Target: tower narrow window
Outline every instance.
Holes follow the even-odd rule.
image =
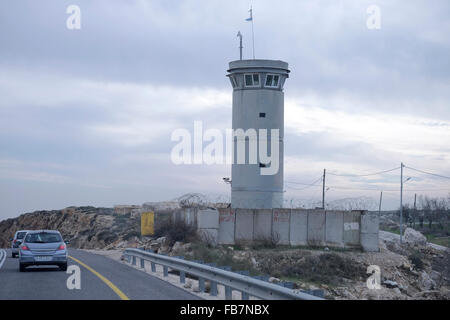
[[[273,81],[273,86],[278,87],[279,81],[279,76],[277,75],[275,75]]]
[[[252,75],[245,75],[245,85],[248,86],[253,86],[253,82]]]
[[[253,74],[253,82],[255,86],[259,85],[259,74]]]
[[[280,81],[280,77],[279,75],[269,74],[266,76],[265,87],[274,88],[278,88],[279,86]]]
[[[259,74],[255,73],[256,74],[245,74],[244,79],[245,77],[245,86],[248,87],[258,87],[260,84],[260,78]]]

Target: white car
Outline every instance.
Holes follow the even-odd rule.
[[[30,230],[20,230],[15,232],[14,238],[10,239],[11,243],[11,246],[12,258],[15,258],[19,253],[19,247],[23,240],[23,239],[25,236],[29,231]]]

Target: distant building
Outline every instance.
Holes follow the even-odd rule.
[[[114,208],[114,214],[119,215],[124,215],[129,214],[133,216],[135,215],[139,215],[142,207],[138,205],[115,205]]]

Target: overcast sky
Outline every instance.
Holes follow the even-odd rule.
[[[245,21],[251,1],[189,1],[146,0],[82,1],[17,1],[0,1],[0,219],[39,209],[58,209],[73,205],[112,206],[116,204],[141,204],[147,201],[169,200],[189,192],[200,192],[212,197],[229,197],[229,187],[221,179],[230,176],[230,166],[222,165],[175,166],[171,161],[170,152],[175,143],[170,140],[172,132],[179,127],[193,131],[194,120],[202,120],[204,128],[231,128],[231,86],[225,75],[229,62],[239,57],[237,31],[244,33],[244,58],[251,58],[251,24]],[[399,167],[401,161],[412,167],[450,176],[450,4],[449,0],[417,1],[368,1],[254,0],[254,15],[256,58],[280,59],[289,63],[292,74],[285,87],[285,181],[311,183],[319,178],[324,168],[333,173],[363,174]],[[365,196],[378,199],[380,190],[385,190],[385,210],[398,206],[399,170],[385,175],[354,178],[328,175],[327,200]],[[415,193],[442,196],[450,193],[450,181],[406,170],[405,175],[414,178],[406,184],[405,202],[410,202]],[[320,185],[301,190],[303,185],[286,183],[285,199],[320,200],[322,195]],[[81,30],[68,30],[66,8],[73,3],[81,8]],[[377,4],[381,10],[381,30],[368,30],[366,23],[368,6]]]

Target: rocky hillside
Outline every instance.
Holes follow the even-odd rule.
[[[60,210],[44,211],[39,211],[23,214],[19,217],[0,221],[0,248],[10,247],[9,238],[13,237],[15,231],[25,229],[52,229],[59,230],[65,239],[70,241],[70,246],[75,248],[96,249],[102,249],[109,245],[122,241],[126,241],[140,235],[140,223],[139,216],[133,216],[129,214],[119,215],[115,215],[112,208],[76,207],[71,207]]]

